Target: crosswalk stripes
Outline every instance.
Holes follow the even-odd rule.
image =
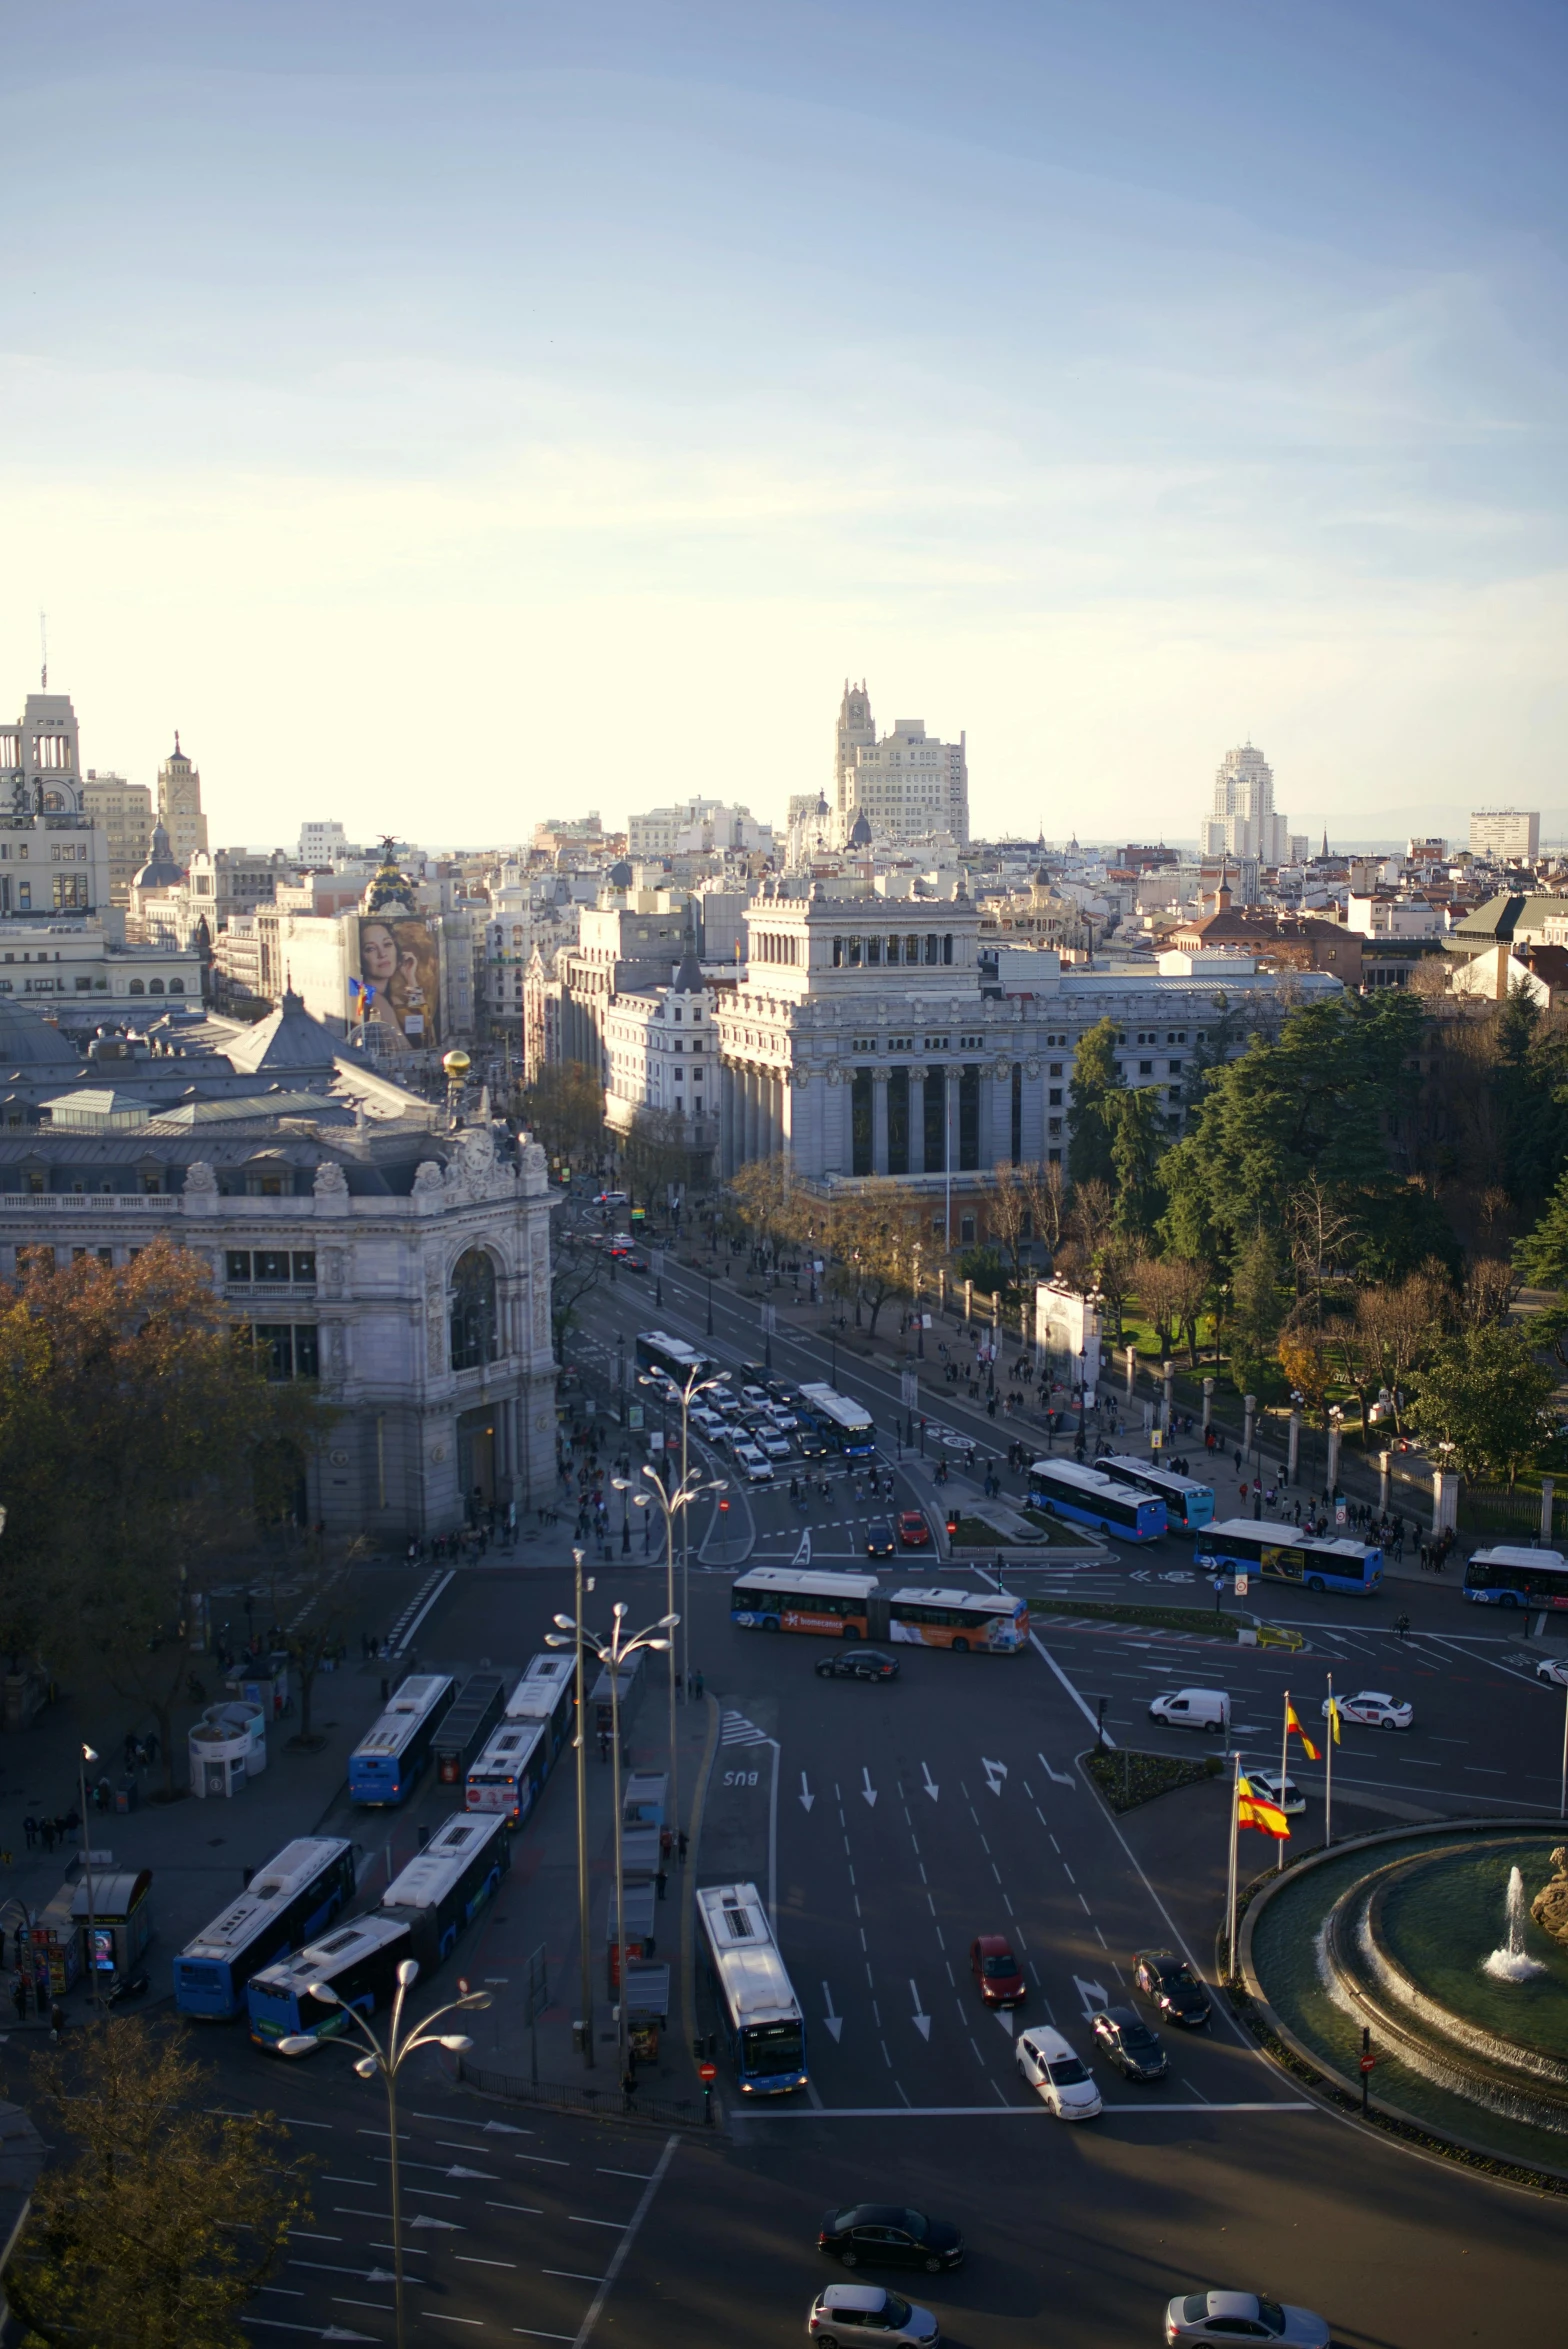
[[[720,1742],[722,1746],[751,1746],[768,1743],[766,1735],[744,1715],[732,1709],[727,1709],[722,1713]]]

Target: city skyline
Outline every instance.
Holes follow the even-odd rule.
[[[215,837],[243,838],[264,802],[283,833],[334,804],[353,829],[367,794],[399,832],[422,830],[437,743],[459,762],[468,835],[508,837],[539,789],[619,813],[702,790],[781,811],[820,775],[821,707],[846,672],[875,678],[880,706],[968,733],[974,830],[1064,829],[1088,786],[1131,837],[1177,830],[1226,743],[1266,741],[1294,822],[1506,796],[1550,808],[1562,714],[1561,328],[1549,254],[1563,211],[1552,97],[1561,80],[1562,20],[1538,8],[1317,11],[1309,28],[1214,4],[1174,27],[1150,6],[970,13],[776,10],[744,27],[712,7],[602,8],[566,22],[470,4],[434,26],[406,5],[377,11],[373,59],[357,9],[204,12],[164,0],[128,23],[102,4],[80,8],[66,48],[45,19],[12,27],[11,76],[23,114],[73,123],[72,172],[29,177],[12,199],[0,481],[16,563],[0,589],[0,643],[13,676],[36,675],[37,611],[49,610],[54,679],[74,696],[97,763],[150,783],[178,725],[202,758]],[[147,123],[178,123],[176,170]],[[716,773],[746,743],[746,786]]]

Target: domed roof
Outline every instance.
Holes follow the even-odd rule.
[[[32,1009],[10,998],[0,997],[0,1065],[18,1075],[26,1069],[79,1069],[82,1055]]]
[[[614,889],[625,890],[632,887],[634,878],[632,865],[623,859],[611,865],[606,876],[608,886]]]
[[[873,837],[872,830],[863,809],[857,816],[849,836],[849,846],[854,847],[870,847]]]
[[[185,871],[173,857],[166,828],[161,821],[155,824],[152,831],[149,860],[135,876],[133,886],[140,890],[175,886],[185,878]]]

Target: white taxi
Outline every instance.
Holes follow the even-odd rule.
[[[1092,2076],[1061,2032],[1039,2024],[1020,2033],[1015,2041],[1015,2057],[1024,2079],[1037,2090],[1050,2112],[1065,2121],[1080,2121],[1100,2115],[1103,2103]]]
[[[1352,1695],[1336,1698],[1342,1720],[1367,1726],[1391,1730],[1408,1730],[1413,1724],[1413,1707],[1410,1702],[1397,1700],[1389,1693],[1363,1690]],[[1322,1708],[1323,1719],[1329,1719],[1329,1700],[1325,1698]]]

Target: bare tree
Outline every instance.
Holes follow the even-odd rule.
[[[1337,1265],[1338,1255],[1356,1232],[1355,1218],[1342,1210],[1331,1191],[1314,1172],[1290,1194],[1286,1212],[1288,1239],[1298,1296],[1308,1301],[1315,1317],[1321,1319],[1324,1282]]]
[[[1461,1319],[1468,1326],[1477,1327],[1506,1320],[1517,1301],[1523,1284],[1510,1261],[1496,1257],[1482,1257],[1473,1261],[1467,1271],[1460,1291],[1459,1306]]]

